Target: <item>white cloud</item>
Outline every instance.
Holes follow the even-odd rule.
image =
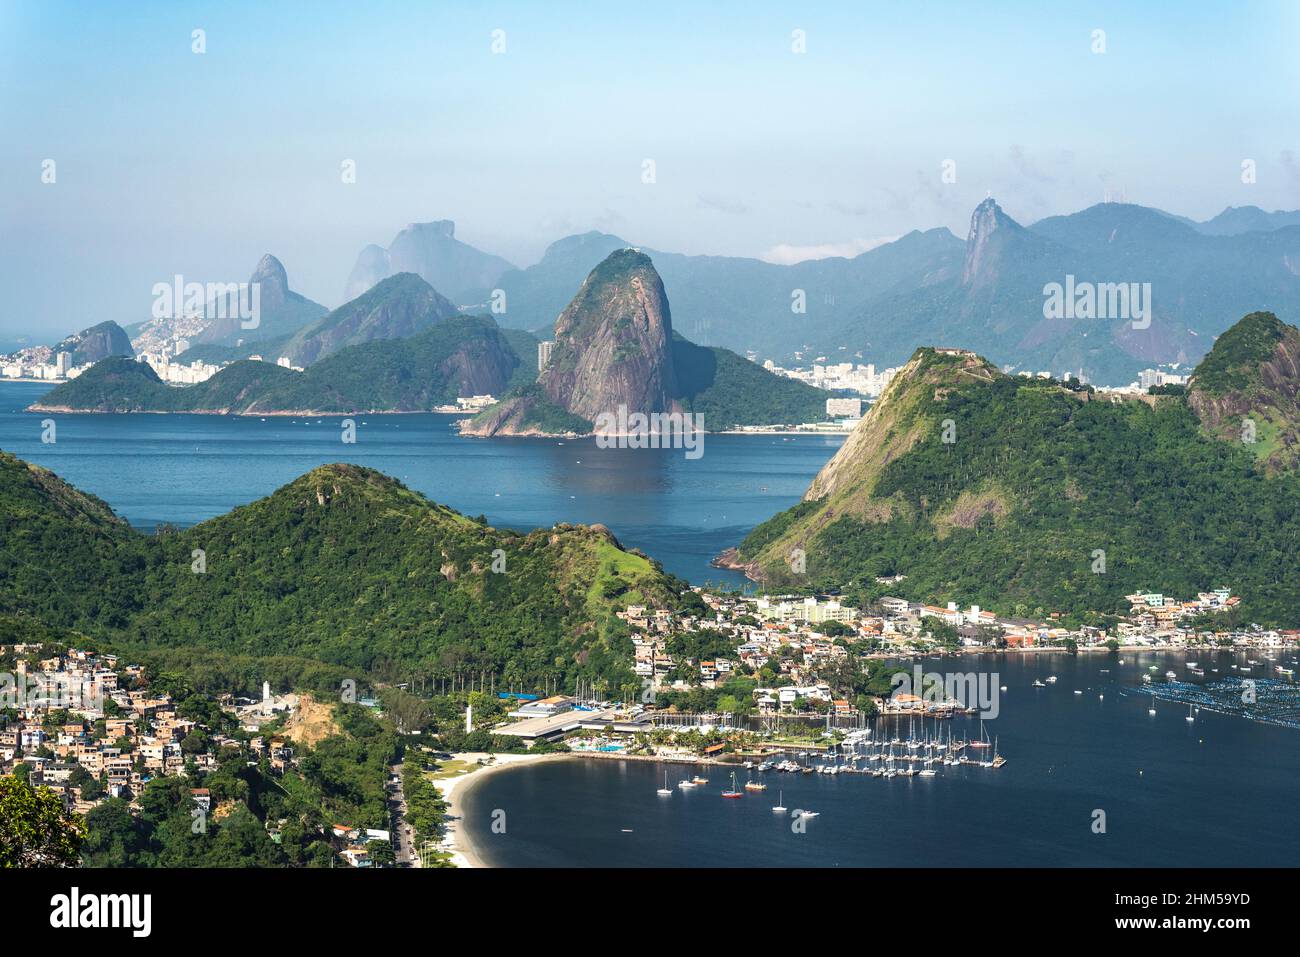
[[[804,246],[788,244],[778,244],[759,254],[760,259],[773,264],[790,265],[805,261],[836,257],[853,258],[862,253],[897,240],[899,236],[888,236],[870,239],[859,238],[843,242],[818,244]]]

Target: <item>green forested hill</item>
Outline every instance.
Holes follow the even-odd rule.
[[[467,395],[498,394],[506,390],[523,362],[511,346],[511,338],[521,342],[519,333],[504,334],[490,318],[446,318],[421,334],[402,339],[382,339],[340,349],[299,373],[264,361],[241,360],[230,364],[205,381],[192,386],[172,387],[163,383],[148,365],[128,359],[107,359],[46,395],[33,409],[67,409],[109,412],[226,412],[236,414],[288,412],[339,413],[383,411],[425,411]]]
[[[683,403],[689,411],[700,414],[706,430],[715,431],[741,426],[774,425],[794,425],[825,420],[826,400],[830,394],[800,381],[775,375],[761,366],[725,349],[700,346],[676,336],[672,344],[675,369]]]
[[[1005,376],[979,358],[920,350],[809,489],[804,502],[757,527],[738,548],[739,560],[774,587],[841,588],[860,599],[891,592],[916,600],[972,602],[1007,614],[1019,611],[1112,612],[1125,608],[1124,595],[1145,589],[1186,596],[1214,587],[1228,587],[1243,597],[1246,616],[1263,624],[1300,624],[1300,579],[1292,573],[1300,554],[1300,481],[1292,471],[1268,476],[1245,445],[1214,440],[1182,396],[1120,401],[1038,380]],[[795,548],[805,551],[806,575],[794,574],[789,557]],[[907,578],[885,589],[873,579],[898,574]],[[1105,572],[1096,574],[1098,553],[1104,552]]]
[[[602,527],[562,526],[523,534],[497,530],[434,503],[380,473],[349,465],[319,467],[266,498],[184,531],[166,530],[148,537],[119,522],[104,504],[10,455],[0,454],[0,614],[20,615],[59,627],[71,627],[114,646],[162,652],[161,662],[193,663],[213,653],[249,662],[265,659],[321,662],[365,674],[372,671],[487,670],[516,685],[580,673],[620,682],[630,680],[631,646],[613,612],[635,602],[673,606],[683,585],[643,557],[625,552]],[[202,550],[204,570],[195,571],[196,550]],[[504,562],[503,572],[492,571],[494,558]]]

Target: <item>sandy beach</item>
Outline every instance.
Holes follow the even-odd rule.
[[[549,760],[573,759],[574,755],[565,753],[535,754],[491,754],[479,752],[453,754],[453,760],[476,763],[481,759],[492,759],[492,763],[477,767],[451,778],[434,781],[447,804],[447,816],[444,839],[439,843],[439,850],[450,853],[452,862],[456,867],[473,868],[486,866],[475,850],[466,830],[461,827],[466,798],[472,789],[493,774],[507,768]]]

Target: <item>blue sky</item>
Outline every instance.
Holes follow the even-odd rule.
[[[1300,208],[1300,3],[1093,4],[843,3],[643,4],[487,3],[69,3],[0,1],[0,341],[24,334],[44,342],[108,317],[124,324],[148,317],[152,284],[178,273],[200,281],[244,280],[264,251],[284,260],[292,287],[329,306],[338,305],[349,270],[364,243],[386,244],[406,222],[454,218],[458,237],[525,266],[562,235],[600,228],[642,245],[685,252],[786,257],[857,248],[917,228],[945,225],[964,236],[971,208],[990,191],[1021,222],[1082,208],[1112,194],[1203,219],[1230,205]],[[1259,181],[1243,185],[1239,164],[1255,159]],[[341,183],[340,163],[355,160],[357,183]],[[940,182],[944,159],[956,160],[957,183]],[[195,28],[206,31],[206,54],[190,51]],[[642,183],[642,160],[655,160],[657,182]],[[795,29],[806,31],[807,53],[790,51]],[[57,182],[40,182],[45,159],[55,159]],[[492,31],[505,30],[506,53],[492,53]],[[1092,53],[1094,29],[1105,30],[1106,53]]]

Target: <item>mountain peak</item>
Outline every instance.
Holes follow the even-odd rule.
[[[276,307],[283,303],[289,292],[287,274],[281,262],[274,256],[268,253],[260,259],[250,279],[250,284],[258,284],[260,288],[259,294],[262,307]]]
[[[1195,370],[1190,381],[1188,402],[1206,429],[1224,440],[1244,443],[1263,464],[1266,471],[1274,473],[1295,467],[1300,461],[1300,330],[1281,321],[1271,312],[1255,312],[1244,317],[1221,335]]]
[[[963,285],[977,285],[996,278],[996,265],[1002,241],[1009,234],[1023,231],[1023,227],[1007,216],[993,198],[989,197],[978,205],[972,213],[962,277]]]
[[[410,223],[405,227],[405,231],[438,238],[455,239],[455,223],[451,220],[437,220],[423,223]]]

